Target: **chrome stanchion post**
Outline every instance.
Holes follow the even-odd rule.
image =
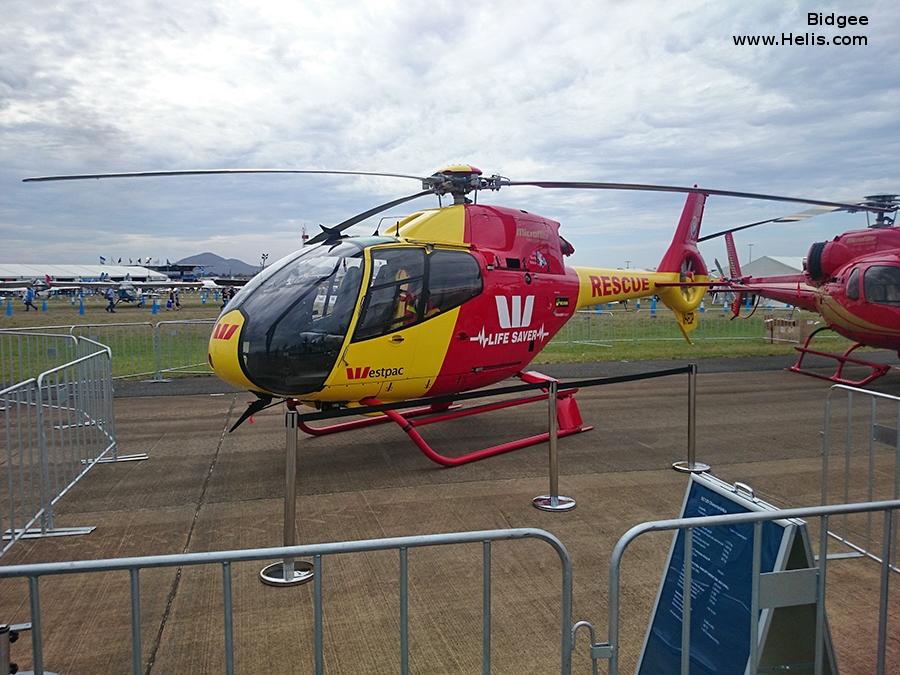
[[[286,465],[284,511],[284,547],[295,546],[296,488],[298,438],[298,414],[296,410],[288,409],[285,414],[286,440]],[[259,572],[260,580],[265,584],[275,586],[297,585],[309,582],[313,577],[313,564],[303,561],[296,561],[292,558],[286,558],[282,561],[270,564]]]
[[[707,464],[700,462],[696,462],[696,396],[697,388],[696,384],[697,374],[697,364],[690,364],[688,375],[688,454],[686,462],[676,462],[671,467],[677,471],[689,473],[701,473],[709,471],[711,467]]]
[[[546,511],[568,511],[576,506],[575,500],[569,497],[559,495],[558,438],[557,399],[558,382],[552,379],[549,384],[548,401],[548,427],[550,494],[535,497],[532,501],[533,506],[538,509]]]

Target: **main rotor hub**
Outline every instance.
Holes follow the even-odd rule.
[[[494,175],[488,178],[483,178],[481,170],[471,165],[460,164],[447,166],[422,181],[423,189],[431,190],[440,196],[448,194],[452,195],[455,203],[465,203],[465,195],[473,191],[486,189],[495,191],[500,189],[502,176]]]
[[[878,212],[876,216],[875,222],[870,225],[874,228],[884,228],[893,227],[895,222],[895,217],[887,214],[891,211],[895,214],[900,206],[899,195],[893,194],[867,195],[862,203],[866,206],[879,207],[887,210]]]

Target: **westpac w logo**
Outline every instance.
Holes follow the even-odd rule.
[[[504,296],[495,296],[500,326],[502,329],[519,328],[524,328],[529,326],[531,322],[534,300],[534,296],[530,295],[524,297],[524,307],[521,296],[512,296],[508,298]]]
[[[217,325],[213,333],[213,339],[229,340],[237,330],[239,326],[235,324],[222,323]]]

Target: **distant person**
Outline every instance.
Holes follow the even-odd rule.
[[[174,288],[173,292],[174,310],[179,311],[181,307],[180,298],[180,292],[178,288]]]
[[[168,298],[166,304],[166,311],[173,311],[175,304],[175,296],[174,289],[170,289]]]
[[[111,287],[106,289],[105,296],[108,304],[105,309],[106,311],[111,313],[115,313],[115,292]]]
[[[25,311],[29,311],[31,308],[38,312],[38,309],[33,303],[35,292],[33,288],[29,287],[25,293],[24,299]]]

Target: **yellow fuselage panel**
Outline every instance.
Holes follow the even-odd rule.
[[[321,401],[353,401],[368,397],[376,397],[381,400],[399,400],[423,396],[430,389],[441,370],[459,313],[459,307],[440,314],[408,328],[359,342],[352,342],[345,348],[342,358],[329,377],[323,389],[309,399]]]
[[[386,234],[398,236],[403,239],[419,242],[441,243],[453,245],[464,245],[465,225],[465,205],[455,205],[439,209],[434,209],[422,211],[412,214],[399,223],[399,228],[395,227],[389,228]]]
[[[239,363],[239,338],[244,322],[244,318],[239,310],[234,310],[220,317],[213,329],[208,346],[208,356],[211,366],[219,378],[239,388],[259,391],[259,387],[252,384],[245,375]]]

